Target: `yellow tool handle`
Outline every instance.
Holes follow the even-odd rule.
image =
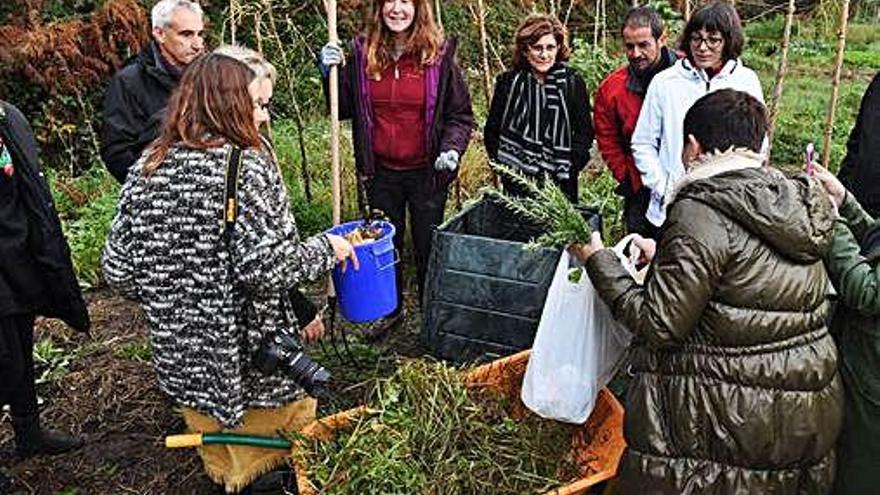
[[[168,448],[180,448],[197,447],[203,445],[203,437],[201,433],[197,433],[193,434],[183,434],[166,436],[165,445]]]

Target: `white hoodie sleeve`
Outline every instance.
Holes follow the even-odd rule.
[[[643,184],[651,190],[662,195],[665,182],[660,161],[660,147],[663,134],[663,115],[661,107],[661,97],[655,80],[648,88],[632,138],[631,143],[636,168],[639,170]]]
[[[748,72],[748,77],[746,83],[746,87],[743,88],[743,90],[751,95],[760,101],[760,102],[765,103],[762,87],[759,78],[755,72],[749,69]]]

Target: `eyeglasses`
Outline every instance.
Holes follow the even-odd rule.
[[[272,108],[272,104],[271,100],[267,101],[256,100],[252,103],[254,103],[254,107],[255,109],[259,109],[269,114]]]
[[[705,43],[706,47],[712,50],[718,50],[722,46],[724,42],[724,38],[720,37],[711,37],[705,38],[697,34],[695,34],[690,37],[689,41],[691,48],[699,48]]]
[[[529,51],[536,55],[540,55],[544,53],[548,53],[551,54],[557,52],[558,46],[554,44],[543,45],[534,45],[529,45]]]

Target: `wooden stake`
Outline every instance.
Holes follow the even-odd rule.
[[[822,164],[825,168],[829,168],[830,155],[830,151],[836,107],[839,93],[840,80],[845,51],[849,12],[850,0],[841,0],[841,10],[838,34],[837,52],[834,73],[832,81],[832,93],[828,107],[822,153]]]
[[[341,173],[339,143],[340,126],[339,121],[339,93],[338,82],[339,78],[338,67],[334,65],[330,68],[329,77],[329,95],[331,126],[331,159],[332,181],[332,219],[335,226],[341,222]],[[337,28],[337,19],[336,0],[326,0],[326,5],[328,20],[328,38],[331,43],[339,43]]]
[[[237,22],[236,18],[237,14],[237,5],[236,0],[230,0],[229,3],[230,20],[230,24],[231,44],[236,45],[236,32]]]
[[[477,0],[477,9],[476,18],[480,35],[482,64],[483,68],[485,100],[487,104],[491,101],[492,93],[492,87],[491,72],[488,55],[488,38],[485,24],[486,16],[485,4],[483,0]]]
[[[791,31],[796,10],[796,0],[789,0],[784,27],[780,59],[774,86],[769,113],[768,137],[770,148],[768,151],[768,160],[772,151],[773,137],[775,131],[775,127],[780,109],[784,83],[784,79],[787,68]]]
[[[441,0],[435,0],[435,14],[437,23],[442,32],[444,29],[442,15],[442,5]]]

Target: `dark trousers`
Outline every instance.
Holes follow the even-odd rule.
[[[408,211],[416,266],[419,301],[422,302],[424,285],[431,246],[433,230],[442,222],[448,192],[446,187],[434,187],[431,168],[408,171],[396,171],[379,167],[366,188],[371,208],[382,210],[394,225],[396,230],[394,241],[395,248],[401,257],[403,252]],[[396,267],[398,299],[402,303],[403,285],[403,267],[401,262]]]
[[[659,240],[660,228],[652,224],[645,216],[650,202],[650,190],[645,187],[641,187],[638,191],[634,193],[629,190],[624,196],[624,202],[623,217],[625,229],[627,234],[636,233],[644,237]],[[629,184],[622,184],[621,187],[630,188]]]
[[[554,179],[554,181],[573,204],[578,204],[578,184],[577,175],[566,180],[558,180]],[[508,195],[520,197],[527,195],[526,190],[507,176],[502,175],[501,180],[504,190]],[[539,185],[543,183],[543,177],[538,176],[528,177],[538,183]]]
[[[0,404],[10,404],[13,416],[20,417],[33,415],[38,412],[35,385],[33,358],[33,335],[34,315],[16,315],[0,317],[0,378]]]

